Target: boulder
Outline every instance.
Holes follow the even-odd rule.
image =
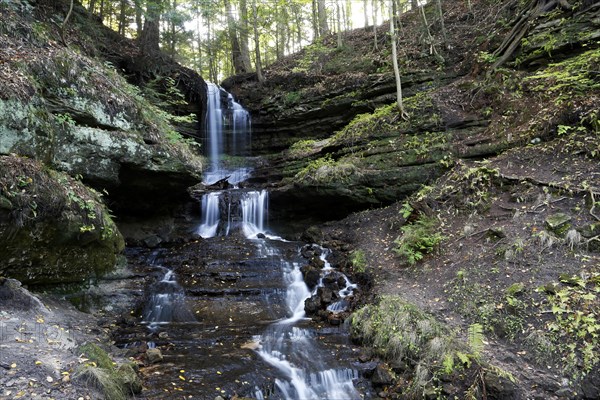
[[[153,364],[158,363],[163,361],[163,356],[159,348],[151,348],[146,351],[146,360],[148,364]]]
[[[393,373],[389,367],[385,364],[378,364],[373,373],[371,378],[371,382],[376,386],[385,386],[393,384],[395,377]]]

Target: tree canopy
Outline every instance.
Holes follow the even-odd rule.
[[[103,23],[123,35],[140,41],[142,51],[149,52],[161,49],[179,62],[198,71],[209,80],[218,81],[232,74],[261,70],[261,64],[266,65],[300,49],[321,36],[334,32],[338,34],[338,47],[343,45],[341,32],[359,27],[369,28],[368,23],[382,23],[389,7],[393,7],[395,12],[400,12],[413,4],[405,0],[388,1],[374,0],[355,1],[347,0],[270,0],[266,1],[246,0],[82,0],[83,6],[102,19]]]

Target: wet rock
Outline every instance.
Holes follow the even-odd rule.
[[[317,296],[313,296],[305,300],[305,312],[309,315],[313,315],[317,313],[321,308],[321,304],[320,300]]]
[[[301,240],[305,242],[312,243],[321,243],[323,239],[323,233],[319,227],[315,226],[311,226],[304,231],[301,236]]]
[[[321,287],[317,289],[317,296],[320,300],[321,304],[326,305],[331,303],[334,299],[334,294],[333,290],[327,287]]]
[[[142,384],[141,380],[136,371],[135,364],[131,363],[121,365],[118,369],[117,372],[120,382],[124,389],[125,393],[133,394],[137,394],[141,393],[142,389]]]
[[[146,355],[146,360],[149,364],[153,364],[161,362],[163,360],[163,356],[159,348],[152,348],[147,350]]]
[[[330,325],[337,326],[339,326],[340,325],[342,321],[339,315],[340,314],[330,313],[327,319]]]
[[[565,214],[561,213],[557,213],[547,217],[545,221],[547,227],[551,231],[560,236],[567,232],[571,225],[570,223],[571,217]]]
[[[301,269],[305,283],[306,283],[310,290],[314,289],[318,283],[320,279],[320,271],[316,269],[311,266],[307,265],[308,266],[303,266]]]
[[[160,237],[156,235],[151,235],[143,240],[143,245],[149,248],[155,248],[160,244],[161,244],[163,240]]]
[[[488,396],[489,399],[496,400],[511,400],[517,398],[517,389],[515,384],[508,379],[495,374],[487,373],[484,378]]]
[[[387,385],[391,385],[394,381],[395,377],[393,373],[390,369],[386,364],[378,364],[371,378],[371,382],[375,385],[383,386]]]
[[[581,384],[581,389],[584,399],[600,399],[600,367],[596,366],[583,380]]]
[[[378,364],[375,362],[362,362],[354,365],[356,369],[357,369],[361,376],[363,376],[367,378],[371,378],[373,375],[376,369]]]

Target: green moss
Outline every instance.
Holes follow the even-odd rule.
[[[367,266],[367,262],[365,252],[361,249],[355,249],[350,254],[350,261],[352,265],[354,273],[362,273],[366,271]]]
[[[600,63],[600,49],[593,49],[576,56],[557,63],[552,64],[532,76],[525,78],[526,82],[534,83],[533,90],[541,93],[546,97],[553,99],[558,104],[572,100],[574,96],[587,96],[591,91],[600,89],[600,80],[596,71]]]
[[[102,274],[113,268],[117,255],[124,247],[123,239],[98,193],[86,187],[80,182],[64,174],[45,168],[33,160],[12,156],[0,157],[0,195],[11,203],[11,213],[0,213],[0,235],[3,245],[0,249],[0,258],[6,261],[0,267],[4,274],[30,284],[46,284],[82,281]]]
[[[329,155],[312,161],[294,176],[294,182],[303,182],[306,184],[327,184],[334,183],[338,184],[346,182],[352,177],[359,174],[355,163],[348,159],[336,161]]]
[[[106,351],[105,351],[97,345],[93,343],[85,343],[78,348],[78,352],[82,354],[92,362],[96,364],[97,367],[104,369],[108,371],[114,371],[115,369],[113,361]]]
[[[86,386],[94,388],[100,391],[106,400],[124,400],[127,398],[122,387],[117,374],[113,371],[102,368],[98,368],[90,365],[85,365],[80,367],[79,367],[73,377],[74,380],[84,383]]]

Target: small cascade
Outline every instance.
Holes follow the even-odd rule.
[[[360,395],[354,386],[353,380],[358,378],[358,374],[355,370],[347,368],[337,369],[327,368],[320,359],[314,336],[309,330],[297,327],[295,323],[305,318],[304,303],[311,295],[309,290],[302,277],[299,265],[295,263],[282,262],[284,280],[287,285],[286,304],[290,316],[274,324],[258,339],[260,343],[258,353],[266,362],[276,368],[286,379],[276,379],[275,385],[285,400],[355,399],[361,399]]]
[[[265,232],[265,226],[268,213],[268,193],[265,189],[261,191],[253,191],[245,193],[240,202],[242,211],[242,227],[244,235],[248,238],[253,238],[262,233],[263,235]]]
[[[219,200],[220,192],[211,192],[203,195],[201,208],[202,212],[202,222],[197,230],[197,234],[204,238],[208,238],[216,236],[217,231],[220,219]]]
[[[349,304],[346,298],[352,295],[355,289],[357,289],[358,285],[351,282],[345,274],[335,270],[327,260],[327,257],[331,254],[331,250],[316,245],[312,245],[320,250],[320,254],[319,258],[323,261],[324,264],[319,281],[311,294],[312,296],[316,296],[319,288],[325,286],[324,282],[324,278],[330,274],[334,274],[340,277],[344,282],[344,286],[336,293],[340,300],[331,303],[327,308],[328,311],[338,313],[346,311],[349,305]]]
[[[195,321],[195,319],[187,307],[185,301],[185,294],[184,290],[177,282],[173,271],[164,267],[160,267],[164,273],[163,277],[150,288],[151,295],[143,313],[144,318],[142,323],[149,325],[150,329],[155,330],[158,326],[174,322],[186,322]]]
[[[244,155],[248,151],[251,140],[251,122],[250,113],[234,100],[232,95],[228,94],[228,100],[230,115],[229,121],[231,126],[232,140],[232,144],[230,152],[231,155]]]

